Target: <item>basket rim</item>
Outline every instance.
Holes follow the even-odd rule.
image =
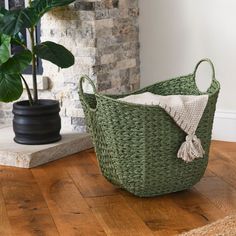
[[[120,104],[128,105],[132,107],[137,107],[156,108],[160,106],[155,105],[137,104],[119,100],[116,98],[111,97],[114,96],[119,96],[123,97],[136,94],[137,93],[140,91],[140,92],[145,89],[152,87],[154,85],[156,85],[173,81],[174,80],[183,78],[188,77],[192,77],[195,75],[191,73],[192,74],[184,75],[166,80],[163,80],[156,83],[152,84],[140,89],[134,91],[129,93],[117,94],[107,94],[96,92],[94,94],[96,98],[100,98],[101,97],[114,102]],[[196,87],[200,94],[195,96],[207,95],[208,94],[210,98],[220,91],[220,85],[219,81],[214,78],[213,78],[210,86],[206,92],[201,92],[198,88],[196,84]],[[212,88],[214,83],[216,84],[218,88],[212,93],[207,92]],[[93,94],[87,93],[84,94],[88,94],[92,95]],[[166,96],[168,96],[167,94]]]

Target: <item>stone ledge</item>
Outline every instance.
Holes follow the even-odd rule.
[[[0,165],[11,166],[16,167],[27,168],[31,168],[68,156],[93,147],[91,139],[89,134],[79,134],[74,132],[70,132],[62,131],[62,140],[56,143],[44,145],[32,145],[32,146],[16,144],[13,140],[14,135],[11,127],[0,127]]]

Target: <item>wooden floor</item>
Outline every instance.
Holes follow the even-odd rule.
[[[26,236],[31,235],[46,236],[75,236],[80,235],[89,236],[104,235],[121,236],[158,235],[162,236],[175,235],[188,230],[208,224],[236,212],[236,143],[212,142],[209,167],[204,178],[191,190],[155,198],[143,199],[135,197],[111,185],[100,174],[94,152],[91,150],[30,170],[0,167],[0,236]]]

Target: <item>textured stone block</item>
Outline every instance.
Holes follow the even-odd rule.
[[[45,145],[24,145],[16,144],[13,140],[14,135],[11,127],[2,127],[0,130],[0,165],[12,166],[17,167],[26,168],[30,168],[34,167],[56,160],[79,152],[93,147],[91,140],[90,135],[86,134],[81,134],[74,132],[62,132],[62,140],[56,143]]]
[[[101,64],[109,64],[115,62],[115,58],[114,54],[104,54],[106,55],[102,55],[101,58]]]
[[[136,66],[136,59],[127,59],[125,60],[124,60],[117,62],[117,68],[119,69],[123,69],[132,68]]]

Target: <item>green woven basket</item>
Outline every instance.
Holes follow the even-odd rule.
[[[206,169],[208,162],[208,157],[214,114],[218,95],[220,88],[220,84],[215,78],[215,71],[212,62],[208,59],[202,59],[196,66],[194,73],[169,80],[160,82],[137,91],[131,94],[138,94],[146,91],[161,95],[195,95],[208,94],[209,98],[208,103],[200,122],[196,134],[201,140],[204,149],[206,153],[204,158],[196,160],[190,163],[186,163],[182,160],[177,158],[177,153],[180,146],[185,140],[186,134],[180,129],[169,115],[161,108],[157,106],[131,104],[116,100],[127,95],[104,95],[97,92],[93,83],[87,76],[83,76],[80,81],[80,89],[79,93],[81,101],[85,114],[86,121],[93,138],[95,149],[102,173],[112,183],[138,196],[146,197],[159,195],[179,191],[190,188],[200,180]],[[200,64],[205,61],[210,63],[213,71],[213,78],[211,86],[206,93],[200,92],[195,83],[196,72]],[[93,86],[94,94],[87,94],[83,92],[82,84],[86,80]]]

